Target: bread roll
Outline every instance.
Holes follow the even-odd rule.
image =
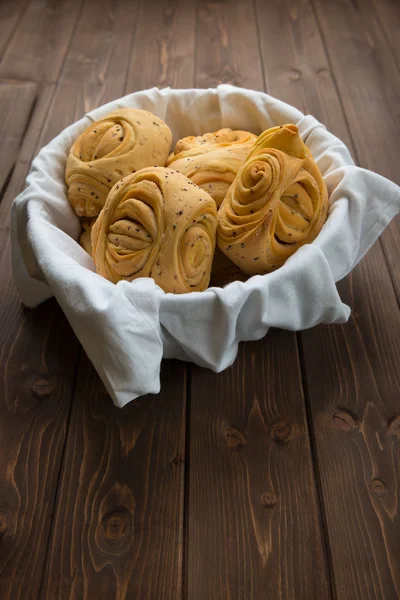
[[[82,232],[80,236],[79,243],[90,256],[92,255],[91,236],[91,231],[96,219],[82,219]]]
[[[160,167],[144,169],[123,179],[113,187],[92,231],[93,258],[98,273],[115,283],[121,280],[132,280],[139,277],[152,277],[165,292],[180,293],[204,290],[208,287],[212,262],[216,241],[216,207],[211,197],[181,174],[173,170]]]
[[[184,138],[177,142],[174,152],[168,157],[168,166],[182,173],[203,189],[209,193],[219,207],[223,200],[239,169],[242,165],[257,138],[254,134],[245,131],[226,129],[221,129],[213,133],[208,133],[202,136],[191,136]]]
[[[303,245],[311,242],[315,239],[327,217],[328,205],[328,195],[326,185],[312,156],[310,151],[301,139],[296,126],[291,124],[272,128],[260,135],[246,161],[239,171],[218,213],[218,246],[241,270],[250,275],[267,273],[283,265],[287,258]]]
[[[66,181],[68,188],[68,199],[79,217],[96,217],[103,207],[108,193],[114,184],[123,177],[145,167],[158,165],[165,166],[170,149],[172,137],[169,127],[160,119],[147,111],[125,108],[114,112],[89,126],[75,141],[68,156],[66,167]]]

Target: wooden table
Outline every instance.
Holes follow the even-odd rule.
[[[271,93],[320,119],[349,146],[357,162],[400,183],[400,4],[395,0],[213,0],[208,2],[181,0],[64,0],[16,0],[0,3],[0,190],[1,282],[0,293],[0,600],[47,598],[236,600],[305,599],[396,599],[400,597],[400,259],[399,220],[394,221],[359,266],[338,286],[342,299],[353,308],[349,322],[342,326],[320,326],[299,334],[275,330],[260,342],[243,344],[233,367],[218,375],[189,364],[166,360],[163,365],[161,394],[139,399],[123,409],[115,409],[55,300],[24,311],[15,292],[10,265],[9,218],[11,202],[23,185],[31,160],[39,148],[86,111],[126,93],[152,86],[201,87],[227,82]]]

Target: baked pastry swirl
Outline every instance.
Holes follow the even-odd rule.
[[[328,197],[326,185],[309,150],[302,140],[295,125],[288,124],[280,127],[271,128],[260,135],[246,161],[239,171],[218,213],[218,244],[222,251],[246,273],[250,275],[267,273],[279,267],[301,246],[311,242],[315,239],[327,217],[328,205]]]
[[[68,188],[68,199],[79,217],[96,217],[100,211],[112,186],[123,177],[147,166],[165,166],[172,140],[172,135],[168,126],[160,119],[148,111],[126,108],[116,111],[89,126],[76,140],[72,146],[66,163],[66,181]]]
[[[211,195],[219,208],[239,169],[256,141],[257,136],[246,131],[226,129],[221,129],[213,133],[208,133],[202,136],[189,136],[178,141],[173,152],[168,159],[168,166],[182,173]]]
[[[205,290],[208,286],[216,239],[216,207],[211,197],[181,174],[170,169],[159,167],[150,167],[142,170],[119,181],[112,189],[92,231],[93,258],[98,273],[115,283],[121,280],[132,280],[139,277],[152,277],[165,292],[180,293]]]

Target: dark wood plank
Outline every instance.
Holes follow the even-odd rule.
[[[138,26],[136,31],[131,63],[128,78],[127,91],[135,91],[151,86],[163,87],[168,86],[179,88],[192,86],[194,77],[194,57],[195,37],[193,33],[195,17],[195,2],[184,0],[148,0],[142,2],[138,18]]]
[[[400,176],[398,165],[398,157],[400,153],[400,138],[398,134],[400,129],[400,71],[381,28],[377,26],[374,12],[369,1],[363,2],[353,2],[349,0],[327,1],[316,0],[315,5],[317,14],[350,128],[360,164],[389,178],[399,184]],[[383,245],[399,301],[400,301],[400,267],[398,258],[400,251],[400,219],[395,219],[382,236]]]
[[[216,2],[197,2],[196,87],[213,87],[221,83],[225,83],[262,90],[264,85],[261,73],[261,63],[257,36],[257,32],[252,3],[241,0],[236,2],[223,0]]]
[[[84,358],[80,365],[80,375],[75,394],[56,515],[48,559],[50,576],[45,578],[41,598],[104,598],[177,599],[181,597],[183,472],[186,385],[183,370],[179,362],[169,361],[164,363],[163,390],[161,397],[143,397],[121,409],[115,408],[88,360]]]
[[[242,346],[234,366],[219,375],[194,367],[191,378],[190,423],[188,488],[186,494],[186,594],[190,599],[227,598],[330,598],[330,591],[307,426],[297,345],[295,333],[271,331],[263,341]],[[232,1],[199,5],[197,40],[197,69],[202,85],[214,85],[225,78],[225,73],[235,73],[234,82],[263,89],[261,63],[258,58],[256,22],[251,3]],[[206,74],[212,61],[213,70],[208,79]]]
[[[33,313],[21,308],[9,272],[9,245],[3,249],[1,263],[2,281],[0,301],[2,320],[0,331],[2,385],[0,399],[0,597],[17,599],[37,598],[46,550],[49,528],[65,436],[65,427],[69,410],[67,399],[71,397],[77,353],[77,344],[68,343],[70,336],[68,323],[62,313],[46,303]],[[2,245],[7,231],[0,227],[0,237]]]
[[[393,567],[398,561],[396,545],[400,533],[393,522],[388,530],[387,517],[378,506],[382,502],[395,512],[393,501],[397,484],[392,469],[396,456],[387,431],[388,420],[395,415],[395,400],[398,396],[398,381],[388,373],[399,370],[399,354],[396,348],[396,328],[399,318],[390,277],[381,246],[377,243],[374,248],[348,278],[339,285],[341,296],[355,310],[349,323],[340,327],[318,327],[300,334],[302,357],[307,384],[307,400],[309,404],[331,554],[337,598],[392,598],[396,573]],[[339,97],[332,82],[322,96],[317,64],[329,65],[322,40],[318,35],[318,24],[308,3],[278,3],[274,5],[274,23],[290,24],[292,53],[286,54],[287,41],[276,36],[274,40],[276,55],[281,57],[279,67],[284,74],[301,63],[303,72],[307,73],[307,83],[301,84],[300,89],[307,85],[300,108],[313,114],[347,142],[356,155],[341,106],[350,95],[347,91]],[[293,85],[289,78],[280,78],[277,71],[275,78],[268,76],[270,93],[293,103]],[[359,429],[348,427],[353,437],[344,438],[342,430],[355,414],[366,422]],[[329,27],[344,37],[351,35],[332,21]],[[266,49],[263,54],[266,68],[275,68]],[[326,82],[336,78],[336,66],[332,74],[328,71]],[[359,112],[371,110],[366,98]],[[332,47],[332,53],[343,41],[339,39]],[[264,10],[263,5],[258,3],[260,17]],[[378,147],[382,142],[382,133],[376,140]],[[354,22],[353,36],[359,34]],[[384,481],[381,491],[377,480]],[[348,69],[343,57],[342,69]],[[262,22],[268,22],[265,11]]]
[[[189,503],[187,511],[188,597],[192,599],[225,598],[255,599],[264,598],[329,598],[330,594],[322,542],[301,383],[301,374],[294,336],[283,331],[270,331],[262,342],[244,344],[233,367],[217,376],[199,368],[193,368],[190,419],[190,440]]]
[[[400,91],[400,74],[394,61],[393,56],[369,6],[369,2],[351,2],[351,0],[325,1],[315,0],[316,11],[332,67],[361,165],[400,182],[397,157],[400,150],[400,142],[398,134],[400,117],[397,105]]]
[[[375,11],[375,15],[383,30],[383,32],[390,44],[397,61],[398,66],[400,66],[400,38],[399,34],[400,26],[400,4],[395,0],[372,0],[372,4]]]
[[[53,99],[49,117],[46,121],[39,142],[40,146],[44,145],[67,126],[83,116],[87,112],[123,95],[125,87],[133,37],[135,31],[138,1],[120,0],[114,3],[107,0],[96,2],[86,0],[83,6],[79,23],[72,41]]]
[[[400,433],[400,414],[399,407],[400,387],[399,365],[400,349],[399,335],[400,317],[394,292],[388,284],[387,270],[380,268],[380,245],[375,245],[368,257],[339,287],[341,297],[353,307],[353,313],[348,324],[334,327],[320,327],[302,334],[308,389],[314,426],[314,432],[334,567],[337,598],[352,600],[356,598],[394,600],[400,597],[400,527],[399,523],[400,461],[399,445]]]
[[[38,149],[38,144],[41,133],[43,129],[43,125],[48,113],[50,105],[55,89],[55,84],[44,84],[40,86],[39,93],[35,97],[29,110],[32,111],[27,125],[21,147],[10,178],[3,187],[3,192],[2,199],[0,203],[0,223],[7,227],[9,223],[11,206],[14,199],[22,190],[25,179],[29,171],[31,162]],[[5,149],[0,152],[1,160],[7,160]],[[21,85],[30,86],[34,85],[37,91],[38,86],[30,82]],[[8,245],[9,241],[7,238],[6,242]],[[19,119],[22,115],[19,112]]]
[[[42,572],[62,453],[77,356],[77,342],[70,336],[68,323],[54,303],[47,303],[35,311],[23,310],[14,287],[10,266],[9,215],[12,199],[20,191],[27,166],[18,162],[8,187],[7,169],[11,168],[26,127],[30,149],[34,147],[32,129],[38,129],[45,117],[47,104],[36,97],[37,86],[33,83],[10,82],[0,85],[0,102],[2,113],[6,117],[2,123],[2,140],[0,150],[4,196],[0,204],[0,242],[2,250],[0,262],[1,281],[0,302],[0,370],[2,374],[0,393],[0,571],[0,598],[18,598],[37,597]],[[28,148],[20,153],[28,157]]]
[[[48,534],[48,516],[51,511],[61,456],[56,454],[62,447],[66,405],[59,401],[70,392],[67,382],[72,382],[74,364],[71,347],[62,344],[67,320],[60,318],[56,334],[49,343],[49,333],[55,314],[46,304],[34,315],[22,310],[15,291],[10,269],[10,248],[8,240],[9,200],[4,197],[0,207],[0,242],[2,250],[0,265],[1,278],[0,305],[1,324],[0,329],[0,370],[2,374],[0,396],[0,595],[5,598],[24,598],[38,590]],[[36,84],[4,81],[0,83],[0,111],[3,116],[0,140],[0,186],[5,188],[18,153],[22,138],[29,122],[36,95]]]
[[[343,140],[346,144],[350,144],[349,133],[330,67],[325,53],[315,17],[309,0],[273,0],[267,3],[260,0],[256,0],[261,52],[268,92],[305,112],[313,115],[325,124],[329,130]]]
[[[140,399],[122,410],[115,407],[106,395],[93,369],[84,356],[79,365],[79,381],[73,404],[56,510],[42,592],[42,598],[80,597],[91,598],[180,598],[182,582],[183,509],[186,393],[186,366],[181,363],[165,363],[161,393],[156,397]],[[131,40],[135,6],[126,1],[116,4],[110,0],[103,0],[103,15],[113,5],[117,17],[114,25],[115,42],[104,44],[104,36],[98,36],[97,47],[90,50],[100,63],[104,62],[104,80],[108,86],[103,94],[123,95],[124,82],[108,57],[108,48],[125,41],[121,38],[121,28]],[[71,46],[72,55],[78,52],[76,68],[67,57],[65,68],[69,78],[63,77],[55,95],[75,92],[81,76],[80,66],[87,28],[79,27]],[[98,87],[94,84],[85,89],[85,109],[91,108],[95,102],[109,100],[105,95],[98,96]],[[148,38],[134,52],[142,66],[152,51],[153,39]],[[144,29],[150,18],[143,7],[136,21],[137,30]],[[192,9],[180,3],[179,18],[188,23]],[[130,53],[119,54],[119,69],[126,74]],[[173,25],[168,13],[158,24],[161,31]],[[141,74],[143,87],[149,87],[154,83],[149,72],[147,79]],[[171,38],[169,56],[175,56],[178,47]],[[98,9],[98,5],[88,3],[82,15]],[[55,116],[50,119],[48,130],[59,124]],[[72,526],[65,528],[66,514]],[[95,78],[95,72],[86,76],[89,81]],[[82,110],[82,101],[74,106]],[[190,24],[194,33],[194,18]],[[150,15],[154,7],[149,4]],[[193,65],[186,73],[193,72]],[[79,115],[71,115],[73,121]],[[174,16],[179,12],[171,9]]]
[[[18,154],[24,134],[29,122],[31,110],[32,110],[36,95],[36,85],[30,82],[26,83],[0,80],[0,113],[2,117],[0,124],[0,199],[1,197],[1,191],[11,176]]]
[[[79,13],[82,0],[73,0],[58,2],[53,2],[49,0],[33,0],[28,7],[4,53],[0,68],[0,77],[26,80],[54,82],[58,78],[62,65]]]
[[[2,58],[4,51],[13,35],[14,30],[22,16],[25,9],[28,3],[28,0],[16,0],[12,2],[4,2],[0,3],[0,63]]]
[[[1,371],[5,373],[0,406],[1,440],[8,452],[1,452],[0,466],[4,479],[0,493],[1,519],[1,573],[0,594],[2,598],[18,598],[37,597],[42,574],[55,498],[78,357],[79,345],[68,324],[55,302],[49,302],[35,311],[22,310],[11,278],[8,233],[9,210],[12,200],[20,190],[43,129],[43,123],[48,115],[54,125],[54,134],[62,116],[60,104],[50,106],[55,84],[40,83],[35,107],[13,175],[0,205],[2,257],[1,320]],[[13,100],[18,109],[13,121],[7,118],[3,127],[13,127],[8,137],[3,129],[3,141],[9,140],[12,151],[9,156],[2,150],[2,162],[15,155],[14,147],[23,132],[23,105],[32,97],[31,88],[36,84],[16,83],[23,90]],[[62,50],[66,51],[65,28],[61,23],[60,46],[54,47],[51,56],[43,57],[49,46],[45,39],[39,44],[33,35],[26,43],[26,49],[35,53],[35,58],[52,73],[57,73],[61,64]],[[52,10],[50,22],[48,10],[41,17],[48,26],[55,17]],[[11,72],[21,75],[15,68],[15,56],[11,54]],[[15,39],[26,40],[17,28]],[[1,66],[7,73],[8,55]],[[91,19],[87,18],[86,29],[90,31]],[[27,118],[31,109],[30,105],[26,108]],[[47,135],[53,134],[47,127]],[[110,56],[106,53],[106,64]],[[11,100],[7,95],[4,102]]]

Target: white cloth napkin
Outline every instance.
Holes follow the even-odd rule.
[[[383,177],[355,166],[346,146],[315,119],[268,95],[222,84],[216,89],[197,90],[152,89],[132,94],[97,109],[66,129],[41,151],[33,162],[25,191],[14,200],[12,215],[13,270],[17,288],[24,304],[33,308],[54,294],[116,405],[121,407],[142,394],[160,391],[160,364],[162,357],[186,359],[219,372],[235,361],[239,341],[261,339],[271,326],[294,330],[306,329],[320,323],[343,323],[349,318],[350,310],[340,299],[334,283],[349,273],[368,250],[400,208],[400,188]],[[166,121],[173,131],[174,141],[183,136],[202,133],[224,127],[249,130],[258,133],[274,125],[295,123],[314,156],[328,185],[331,206],[328,219],[315,243],[303,247],[292,256],[282,268],[271,274],[253,277],[245,283],[234,282],[223,288],[211,288],[204,292],[181,295],[165,294],[151,279],[143,278],[115,285],[96,274],[92,260],[77,242],[80,231],[79,221],[67,201],[64,173],[67,154],[76,136],[92,122],[121,107],[134,107],[149,110]]]

